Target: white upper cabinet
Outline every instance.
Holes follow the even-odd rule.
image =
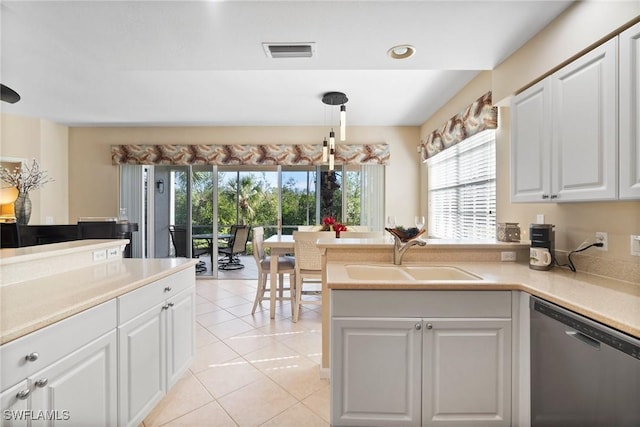
[[[620,121],[620,131],[619,135],[620,149],[620,183],[619,193],[620,199],[640,199],[640,70],[640,22],[619,35],[619,55]]]
[[[557,196],[558,201],[614,200],[617,196],[617,108],[617,38],[614,38],[586,54],[552,75],[552,192],[551,197]]]
[[[617,37],[586,54],[514,97],[511,106],[512,121],[511,128],[511,202],[558,202],[616,200],[618,192],[617,183],[618,140]]]
[[[551,147],[551,111],[550,80],[545,79],[521,93],[513,99],[511,106],[511,202],[523,202],[542,201],[550,197],[550,191],[551,163],[550,159]]]

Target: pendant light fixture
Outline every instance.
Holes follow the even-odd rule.
[[[323,141],[322,150],[322,162],[325,163],[328,161],[328,143],[326,137],[325,137]]]
[[[322,98],[322,103],[333,106],[340,106],[340,141],[346,141],[346,106],[344,105],[348,100],[347,96],[341,92],[326,92]],[[336,151],[335,146],[335,133],[333,127],[329,133],[328,152],[329,170],[333,170],[335,165],[335,155]],[[323,143],[323,162],[326,162],[325,155],[326,138]]]

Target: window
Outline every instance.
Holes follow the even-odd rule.
[[[429,236],[434,238],[469,239],[495,239],[496,214],[495,130],[488,130],[477,134],[435,155],[427,161],[428,179],[428,211],[429,215],[428,226]]]

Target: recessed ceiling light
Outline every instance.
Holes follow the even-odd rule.
[[[388,54],[391,58],[396,59],[405,59],[410,57],[415,54],[416,50],[413,46],[404,44],[406,45],[399,45],[395,46],[388,50]]]

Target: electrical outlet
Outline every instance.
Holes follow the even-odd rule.
[[[607,251],[608,249],[608,233],[606,232],[596,232],[595,234],[596,242],[604,243],[602,247],[596,247],[596,249],[598,249],[602,251]]]
[[[501,261],[516,261],[516,252],[514,251],[504,251],[506,252],[501,252]]]
[[[107,253],[106,249],[102,249],[104,250],[99,250],[93,251],[93,260],[94,262],[101,261],[105,260],[107,257]]]

